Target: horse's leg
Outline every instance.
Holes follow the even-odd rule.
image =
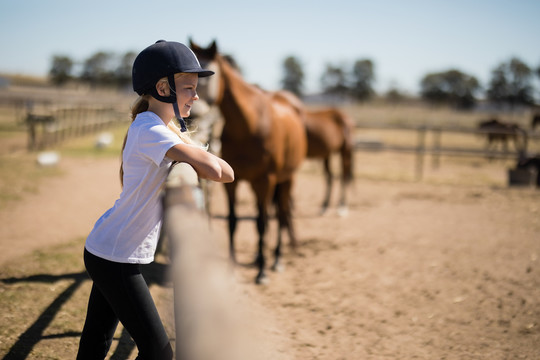
[[[268,280],[265,269],[266,263],[264,255],[265,239],[268,226],[268,206],[269,206],[275,185],[275,181],[266,176],[265,178],[251,183],[252,187],[257,199],[258,216],[257,217],[257,229],[259,237],[258,244],[258,251],[256,259],[256,263],[259,271],[255,280],[257,284],[266,284]]]
[[[291,248],[296,251],[297,247],[296,232],[295,234],[292,218],[292,187],[293,183],[292,179],[291,179],[282,184],[281,195],[281,206],[283,217],[282,223],[284,227],[288,230],[288,234]]]
[[[282,271],[284,268],[282,261],[282,255],[281,251],[282,241],[282,233],[284,229],[287,229],[291,247],[295,250],[297,246],[296,239],[292,222],[292,200],[291,196],[292,186],[292,180],[287,181],[276,186],[276,204],[278,221],[279,225],[278,230],[277,244],[274,252],[275,260],[271,270],[278,271]]]
[[[278,220],[277,241],[276,246],[274,252],[274,262],[272,266],[272,270],[282,272],[283,268],[281,257],[282,231],[284,226],[283,214],[282,195],[282,184],[277,184],[275,188],[274,201],[275,201],[276,215]]]
[[[234,235],[236,228],[237,222],[237,218],[235,210],[235,197],[237,185],[237,181],[230,183],[226,183],[225,186],[228,201],[229,209],[228,221],[229,227],[229,242],[230,258],[233,263],[236,263],[235,249],[234,242]]]
[[[332,186],[332,177],[330,159],[330,155],[327,156],[329,157],[324,158],[323,162],[324,166],[325,179],[326,183],[326,190],[325,195],[321,208],[321,215],[325,213],[329,206],[330,199]]]
[[[341,192],[338,209],[338,214],[341,216],[346,216],[348,213],[348,205],[346,197],[349,188],[353,177],[352,162],[353,150],[347,146],[343,146],[340,152],[341,156],[342,173],[341,176]]]

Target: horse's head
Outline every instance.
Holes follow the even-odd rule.
[[[190,39],[190,47],[197,57],[202,67],[214,71],[214,75],[209,77],[199,78],[197,90],[200,98],[199,102],[204,102],[210,106],[214,105],[220,101],[221,94],[220,83],[221,74],[220,67],[217,61],[218,53],[216,42],[214,40],[208,48],[203,48],[196,44]]]

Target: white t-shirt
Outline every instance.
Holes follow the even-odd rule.
[[[129,128],[126,145],[123,152],[123,190],[112,208],[105,212],[97,221],[86,241],[85,247],[92,254],[114,262],[147,264],[153,261],[157,243],[160,234],[162,217],[161,190],[168,173],[172,160],[165,157],[166,152],[173,146],[182,142],[178,136],[168,129],[162,120],[155,114],[151,112],[143,112],[138,115]]]

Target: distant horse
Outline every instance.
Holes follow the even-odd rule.
[[[279,229],[273,269],[281,268],[281,231],[287,228],[292,248],[297,245],[292,222],[291,193],[295,174],[305,157],[307,150],[307,140],[301,117],[301,111],[283,98],[263,91],[256,86],[248,84],[229,62],[220,55],[215,41],[207,48],[202,48],[190,41],[191,48],[205,67],[213,70],[217,73],[205,81],[200,82],[198,90],[201,97],[211,104],[215,103],[221,111],[224,121],[221,137],[221,156],[234,168],[236,180],[232,183],[225,184],[229,207],[228,220],[229,224],[230,258],[236,263],[234,238],[237,223],[236,206],[236,190],[240,179],[249,182],[256,196],[258,212],[257,219],[257,228],[259,237],[257,258],[258,272],[255,280],[258,284],[266,282],[264,247],[268,224],[268,208],[273,198],[276,202]]]
[[[486,134],[487,138],[487,150],[496,150],[497,144],[499,142],[504,152],[508,152],[508,142],[512,141],[516,150],[520,153],[524,152],[526,150],[527,140],[527,135],[525,131],[516,124],[502,122],[496,119],[489,119],[491,120],[481,121],[478,127],[480,131]]]
[[[304,109],[304,122],[306,129],[308,143],[307,158],[322,159],[324,164],[325,177],[326,181],[326,190],[320,213],[325,213],[329,205],[331,193],[333,178],[330,161],[331,155],[337,152],[341,158],[341,191],[339,199],[339,204],[338,213],[343,216],[347,214],[347,207],[346,194],[353,177],[353,165],[354,145],[353,134],[354,126],[352,120],[345,113],[334,107],[313,110],[311,109]],[[279,94],[285,97],[299,108],[304,106],[295,95],[285,91],[280,91]]]
[[[540,125],[540,113],[538,113],[533,115],[531,123],[531,127],[533,131],[536,129],[536,126]]]
[[[331,171],[331,167],[330,160],[333,153],[338,152],[341,158],[341,191],[339,201],[339,214],[344,216],[347,212],[347,203],[346,198],[347,190],[353,179],[353,158],[354,152],[353,129],[353,124],[350,118],[343,112],[335,108],[328,108],[319,110],[311,110],[306,112],[305,120],[306,130],[308,138],[308,158],[323,158],[327,187],[326,192],[322,206],[322,212],[325,212],[329,205],[333,178]]]

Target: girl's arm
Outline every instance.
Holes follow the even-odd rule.
[[[222,159],[206,151],[198,146],[182,143],[172,147],[167,151],[166,156],[171,159],[180,162],[184,162],[190,164],[201,178],[219,182],[226,183],[234,181],[234,172],[230,165]]]

